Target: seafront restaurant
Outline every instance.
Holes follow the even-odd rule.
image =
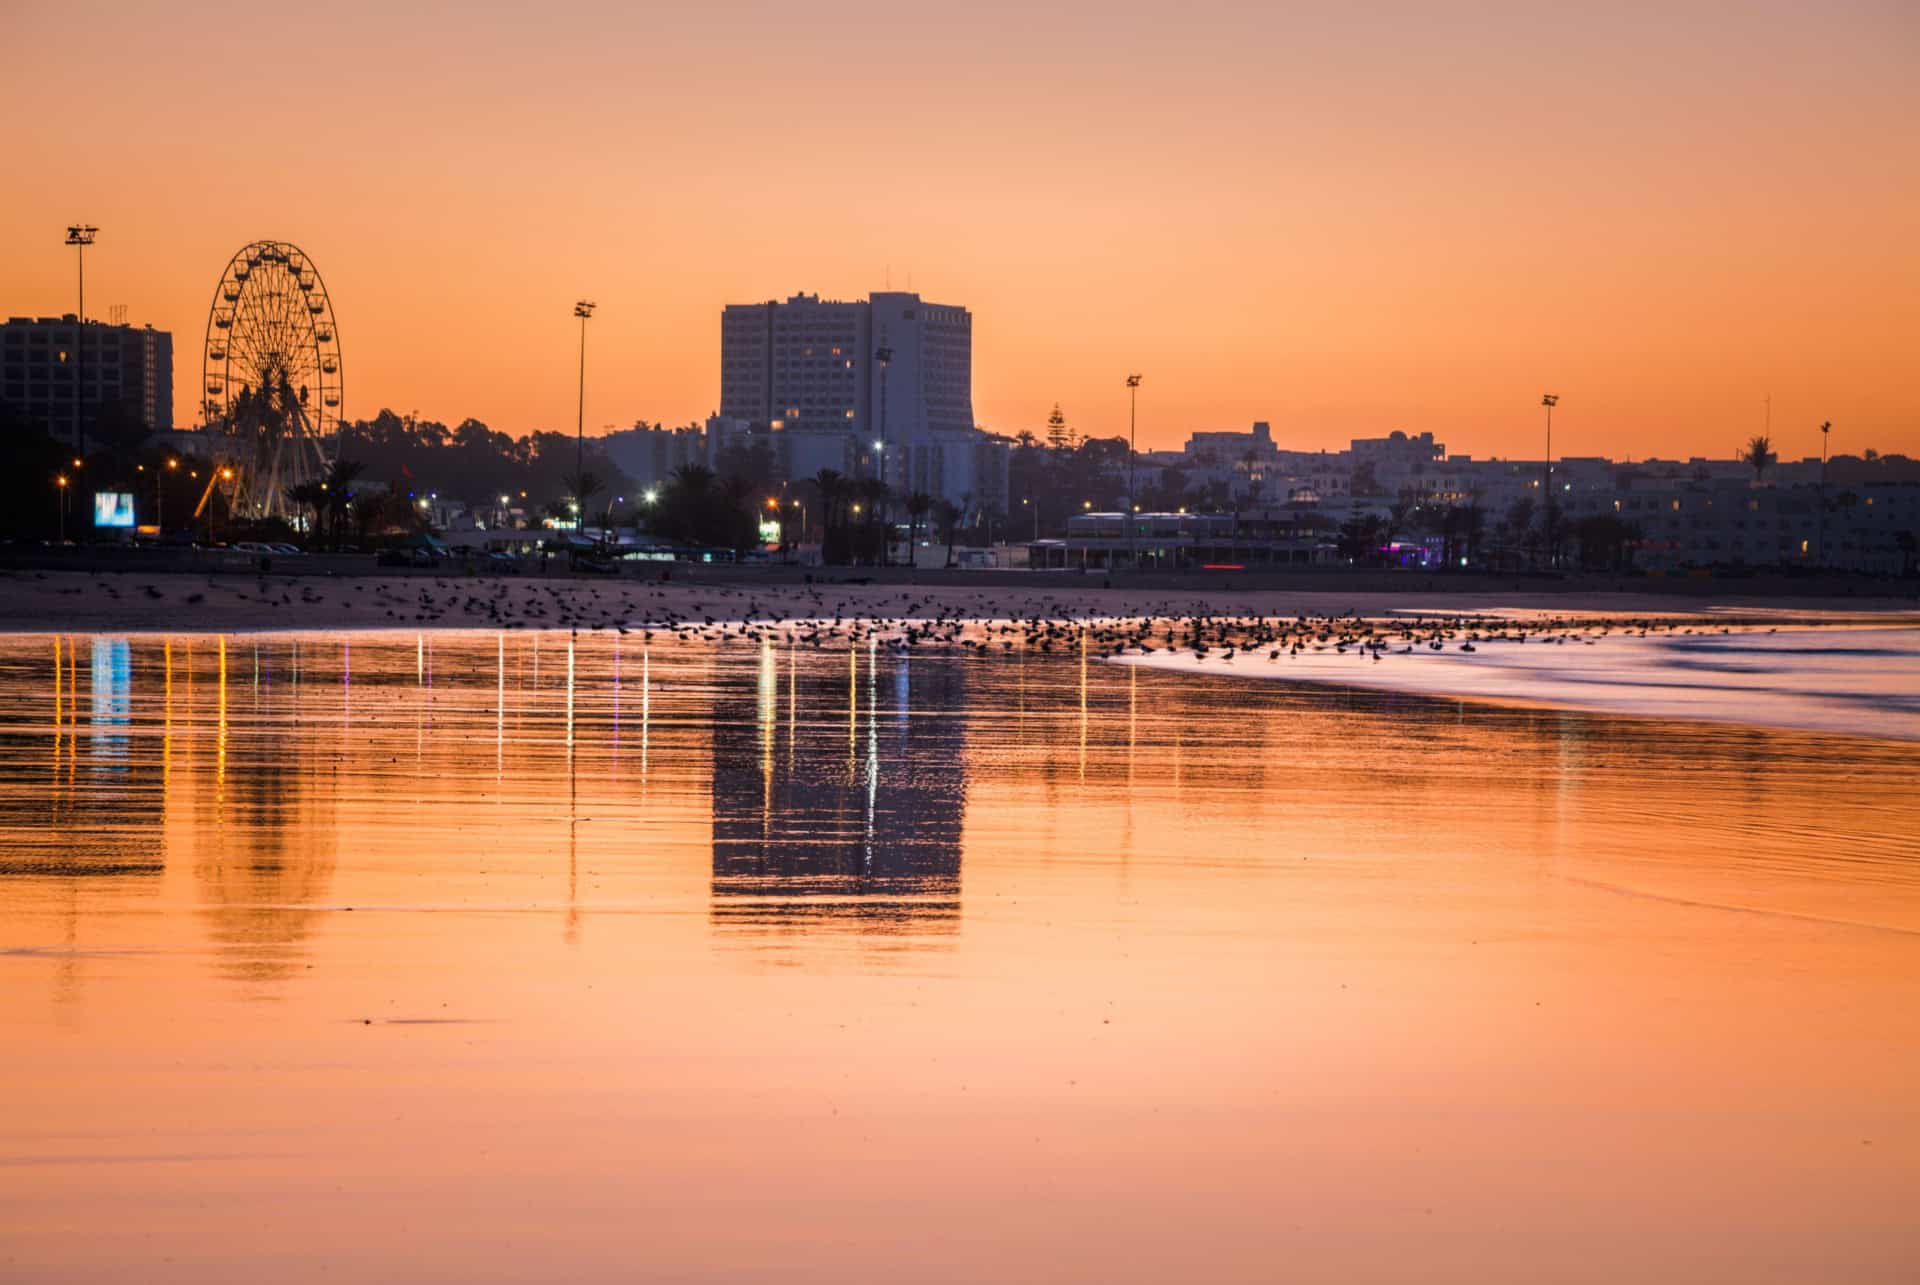
[[[1028,546],[1029,565],[1034,569],[1103,570],[1133,564],[1145,569],[1196,569],[1209,567],[1304,566],[1337,561],[1337,545],[1312,524],[1266,513],[1233,515],[1173,513],[1141,513],[1128,516],[1117,511],[1079,514],[1067,520],[1065,538],[1033,541]]]

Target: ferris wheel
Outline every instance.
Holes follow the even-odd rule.
[[[234,474],[230,499],[234,513],[258,517],[296,517],[301,507],[287,498],[288,489],[323,480],[341,421],[342,367],[337,326],[327,292],[309,256],[289,243],[261,240],[243,247],[226,266],[210,307],[203,358],[204,422],[209,430],[226,434]]]

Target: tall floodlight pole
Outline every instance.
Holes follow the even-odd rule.
[[[579,386],[577,414],[575,491],[577,500],[584,476],[584,374],[586,323],[591,316],[596,305],[591,301],[582,300],[575,303],[574,315],[580,319]],[[584,519],[584,506],[579,504],[576,508],[576,531],[581,530]]]
[[[1817,561],[1824,570],[1825,563],[1825,532],[1827,507],[1825,497],[1829,438],[1831,426],[1831,421],[1824,421],[1819,428],[1822,434],[1821,449],[1821,465],[1818,498],[1819,513],[1817,535]]]
[[[1127,525],[1130,568],[1137,569],[1136,528],[1136,464],[1135,433],[1137,418],[1137,392],[1142,376],[1134,372],[1126,377],[1126,385],[1130,398],[1129,429],[1129,460],[1127,502],[1128,512],[1122,515]]]
[[[1543,395],[1541,403],[1546,411],[1546,450],[1543,475],[1543,538],[1547,548],[1549,567],[1553,565],[1553,513],[1554,501],[1552,486],[1551,414],[1559,399],[1559,395],[1548,393]]]
[[[885,451],[887,444],[887,375],[894,351],[884,343],[884,335],[882,344],[876,348],[874,358],[880,370],[881,382],[880,415],[879,435],[875,443],[875,477],[885,485]],[[882,564],[887,566],[890,562],[891,531],[883,529]],[[877,516],[885,516],[884,497],[876,499]]]
[[[77,224],[68,226],[65,244],[76,247],[78,278],[78,301],[76,317],[75,361],[74,366],[75,378],[73,414],[73,440],[75,448],[83,457],[86,453],[80,409],[83,392],[84,356],[84,248],[94,243],[98,228],[92,225]]]

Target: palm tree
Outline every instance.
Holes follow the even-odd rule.
[[[1476,495],[1462,511],[1461,532],[1463,539],[1462,556],[1472,562],[1477,560],[1485,525],[1485,514]]]
[[[821,555],[823,563],[838,565],[850,561],[850,548],[844,522],[844,511],[850,497],[850,482],[841,472],[823,467],[809,482],[817,495],[823,532]]]
[[[1417,496],[1410,490],[1403,490],[1398,499],[1389,505],[1386,523],[1381,536],[1381,544],[1392,545],[1398,536],[1409,530],[1409,520],[1418,509]]]
[[[1741,457],[1742,461],[1754,470],[1756,486],[1761,482],[1765,471],[1774,461],[1771,439],[1766,435],[1756,435],[1749,440]]]
[[[823,527],[831,529],[838,525],[841,510],[847,498],[847,488],[845,476],[837,470],[823,467],[810,481],[819,498]]]
[[[325,494],[332,542],[337,546],[340,531],[344,523],[348,508],[354,497],[353,486],[366,469],[361,461],[338,457],[334,462],[322,487]]]
[[[952,567],[954,560],[954,551],[962,514],[960,509],[944,498],[935,502],[933,511],[936,527],[946,544],[945,566]]]
[[[877,556],[883,566],[888,560],[889,535],[883,522],[886,501],[891,491],[884,479],[866,477],[854,484],[854,491],[864,506],[864,526],[867,532],[866,546],[869,558]]]
[[[1376,562],[1387,524],[1384,519],[1371,515],[1364,515],[1350,519],[1340,526],[1338,539],[1338,552],[1351,562],[1365,565]]]
[[[313,515],[312,536],[317,539],[323,530],[323,519],[329,505],[329,492],[323,484],[316,480],[285,488],[285,499],[297,511],[303,508],[311,510]]]
[[[718,489],[723,511],[727,519],[724,529],[737,561],[742,559],[748,548],[758,540],[758,514],[753,508],[753,498],[759,489],[752,480],[744,476],[734,475],[721,479]]]
[[[1533,530],[1537,506],[1530,496],[1522,496],[1509,507],[1502,523],[1508,542],[1536,552],[1538,547]]]
[[[911,551],[917,547],[917,537],[924,520],[933,508],[934,498],[925,492],[915,491],[908,496],[905,505],[909,518],[909,556],[911,560],[914,556]]]

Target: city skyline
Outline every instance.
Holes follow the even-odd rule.
[[[1920,346],[1920,176],[1889,160],[1920,135],[1920,94],[1905,74],[1920,39],[1912,16],[1887,6],[1816,19],[1786,6],[1568,18],[1518,10],[1463,37],[1443,18],[1407,7],[1363,18],[1304,17],[1218,4],[1179,20],[1129,11],[1055,10],[1011,53],[997,43],[992,15],[899,18],[848,10],[846,49],[796,16],[759,14],[754,36],[735,38],[725,10],[659,16],[577,5],[570,24],[482,9],[460,30],[354,7],[354,40],[249,12],[244,35],[209,6],[165,18],[132,13],[71,47],[51,14],[17,13],[3,67],[21,100],[65,100],[78,80],[70,128],[23,133],[15,167],[40,179],[0,213],[0,292],[8,316],[72,312],[75,266],[59,235],[76,218],[101,228],[87,256],[89,316],[120,304],[194,353],[222,261],[258,235],[294,240],[324,264],[339,310],[352,418],[389,408],[451,423],[470,415],[512,434],[571,425],[575,396],[573,299],[600,301],[587,347],[586,425],[698,421],[720,404],[713,346],[727,301],[899,290],[964,301],[976,318],[974,407],[983,428],[1038,431],[1055,401],[1083,433],[1125,435],[1128,373],[1141,370],[1140,448],[1172,449],[1191,432],[1268,421],[1289,445],[1329,448],[1395,428],[1432,432],[1480,455],[1537,455],[1539,390],[1557,390],[1556,454],[1725,455],[1767,423],[1783,457],[1818,453],[1817,424],[1834,422],[1833,450],[1920,453],[1920,394],[1909,354]],[[256,43],[305,49],[313,84],[237,56]],[[764,123],[772,106],[831,124],[816,149]],[[221,78],[179,78],[180,59],[225,57]],[[1016,73],[989,93],[964,77],[984,62]],[[182,356],[175,396],[184,418],[198,374]],[[790,68],[819,64],[837,75],[790,80]],[[639,91],[624,59],[648,50]],[[232,135],[210,156],[206,131]]]

